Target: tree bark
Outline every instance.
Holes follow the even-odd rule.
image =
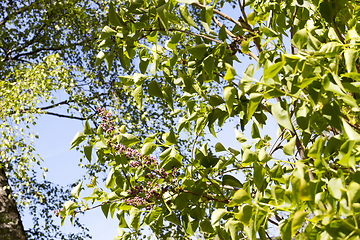
[[[16,203],[14,199],[10,196],[9,196],[11,192],[7,177],[4,170],[2,169],[0,164],[0,240],[27,240],[26,234],[24,230],[20,215],[18,211]]]

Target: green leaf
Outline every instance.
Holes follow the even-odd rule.
[[[342,44],[341,44],[337,42],[328,42],[321,47],[319,52],[324,54],[330,57],[334,57],[340,53],[342,49]]]
[[[168,106],[172,109],[170,110],[174,110],[173,106],[173,102],[172,89],[171,87],[165,87],[161,88],[164,90],[162,92],[166,102],[168,103]]]
[[[294,45],[295,46],[299,49],[303,49],[305,44],[308,42],[307,31],[305,27],[304,29],[298,30],[294,35],[293,39],[291,41]]]
[[[134,78],[131,76],[118,76],[118,77],[125,86],[130,86],[134,85]]]
[[[291,236],[294,236],[298,231],[303,224],[304,222],[304,220],[307,215],[307,213],[303,211],[297,211],[294,215],[291,222]]]
[[[141,150],[141,154],[144,155],[149,155],[154,152],[157,147],[157,145],[151,142],[148,142],[144,144]]]
[[[211,95],[209,98],[209,104],[214,107],[219,105],[223,103],[224,103],[224,102],[223,98],[218,95]]]
[[[217,152],[226,151],[226,148],[219,142],[217,144],[216,142],[215,148],[216,153]]]
[[[159,218],[162,212],[162,208],[158,207],[153,208],[152,210],[148,215],[148,217],[145,217],[145,218],[144,222],[148,225],[149,225],[155,221]]]
[[[223,175],[222,184],[225,185],[226,185],[238,188],[242,188],[243,186],[239,180],[233,176],[231,175]]]
[[[321,157],[323,146],[323,140],[321,136],[315,141],[315,143],[311,145],[310,150],[309,148],[308,156],[313,158],[316,159],[320,159]]]
[[[75,136],[71,143],[71,147],[70,150],[76,147],[87,138],[85,136],[82,132],[78,132]]]
[[[148,87],[148,91],[149,95],[158,97],[159,98],[163,98],[163,95],[161,90],[157,82],[158,81],[153,80],[149,83]]]
[[[340,148],[340,152],[339,156],[340,160],[337,163],[345,167],[352,167],[354,170],[355,168],[355,158],[352,154],[352,151],[356,142],[352,140],[347,140]]]
[[[173,130],[171,129],[172,130],[168,133],[164,133],[162,137],[162,138],[165,142],[165,146],[166,145],[170,146],[177,143],[177,139],[175,135]]]
[[[235,88],[231,86],[228,86],[224,88],[223,93],[224,98],[229,115],[230,116],[232,116],[233,110],[233,105],[236,95],[236,90]]]
[[[98,66],[105,58],[105,53],[102,51],[101,51],[97,54],[96,59],[95,65]]]
[[[201,230],[207,233],[214,233],[214,230],[212,226],[210,221],[206,219],[202,220],[200,224]]]
[[[215,224],[229,212],[225,209],[220,209],[222,208],[218,209],[217,209],[212,213],[211,218],[211,224],[213,225]]]
[[[108,71],[110,72],[112,65],[114,57],[114,53],[112,52],[108,54],[106,54],[105,59],[107,66]]]
[[[249,106],[247,110],[248,111],[247,116],[248,121],[249,121],[255,112],[263,97],[263,94],[257,93],[250,93]]]
[[[142,107],[142,103],[143,93],[142,86],[138,86],[134,91],[132,94],[132,97],[133,95],[135,101],[137,104],[139,109],[143,108]]]
[[[161,6],[156,9],[157,12],[159,17],[162,24],[165,28],[166,32],[169,26],[169,20],[167,14],[168,16],[167,11],[168,5],[167,3]]]
[[[108,217],[109,210],[110,208],[110,204],[103,204],[105,205],[101,205],[101,209],[103,213],[106,218]]]
[[[222,26],[220,30],[218,35],[220,40],[225,41],[227,37],[227,35],[225,25],[222,25]]]
[[[258,159],[259,157],[259,161],[262,163],[265,163],[273,158],[267,153],[265,149],[261,148],[263,149],[260,149]]]
[[[132,227],[137,231],[138,231],[140,222],[140,215],[141,213],[139,209],[135,207],[132,207],[129,212],[129,220],[131,227]]]
[[[111,25],[116,27],[117,26],[121,26],[122,24],[121,25],[121,20],[119,16],[116,12],[112,3],[110,3],[109,8],[109,22]]]
[[[243,134],[239,131],[236,129],[235,130],[236,140],[241,143],[245,143],[247,140]]]
[[[358,53],[357,50],[351,49],[345,49],[344,54],[346,68],[348,73],[354,72],[357,73],[355,63],[358,57]]]
[[[114,170],[112,168],[108,175],[104,185],[107,189],[108,188],[112,189],[114,187],[116,178],[115,178],[114,174]]]
[[[186,4],[182,5],[179,6],[180,13],[182,17],[185,21],[187,23],[191,26],[197,29],[198,29],[198,28],[191,16],[187,10]],[[196,0],[183,0],[181,1],[197,2]],[[189,4],[191,4],[190,2]]]
[[[227,206],[230,207],[241,205],[245,203],[251,203],[251,198],[248,194],[244,189],[240,189],[236,191],[233,197],[233,198]]]
[[[285,219],[281,221],[279,225],[280,229],[281,237],[282,240],[289,240],[293,239],[291,237],[291,223],[290,219]]]
[[[91,146],[84,146],[84,150],[85,156],[89,161],[90,162],[91,162],[91,158],[92,152],[93,147]]]
[[[347,190],[348,197],[350,205],[353,203],[358,202],[358,200],[360,197],[360,184],[356,182],[351,182],[348,187]]]
[[[265,26],[262,27],[262,32],[263,32],[265,36],[273,38],[271,37],[275,37],[279,35],[272,29],[270,29]]]
[[[262,165],[256,164],[254,164],[254,177],[253,179],[256,187],[261,191],[262,191],[265,179],[265,175],[266,171]]]
[[[92,133],[91,127],[90,126],[88,122],[88,120],[86,120],[84,126],[84,130],[83,131],[85,135],[91,135]]]
[[[203,67],[205,71],[211,79],[213,77],[214,65],[214,58],[212,54],[208,56],[203,60]]]
[[[78,184],[76,184],[78,185],[74,187],[71,192],[71,196],[77,199],[79,198],[79,194],[81,190],[82,184],[83,182],[82,181]]]
[[[345,190],[343,184],[342,185],[342,180],[339,178],[331,178],[328,184],[328,188],[331,195],[337,199],[341,199],[342,191],[340,190]]]
[[[346,134],[350,140],[353,140],[357,142],[360,142],[360,135],[346,122],[343,118],[342,121],[344,128]]]
[[[229,153],[230,152],[236,156],[240,154],[240,152],[239,151],[234,149],[230,147],[228,149]]]
[[[213,11],[214,7],[212,6],[206,6],[202,8],[201,7],[200,15],[200,19],[203,26],[207,33],[208,33],[212,32],[211,27],[211,20],[213,15]]]
[[[246,149],[243,154],[242,157],[242,164],[243,166],[247,166],[250,165],[258,160],[258,158],[256,154],[257,153],[255,153],[249,149]]]
[[[200,60],[201,59],[202,59],[206,52],[207,48],[208,47],[204,44],[199,44],[193,47],[189,47],[188,46],[187,51],[196,58]]]
[[[263,73],[264,78],[274,78],[283,67],[284,67],[285,63],[284,61],[281,61],[271,65],[264,70],[264,75]]]
[[[121,134],[118,136],[119,142],[120,142],[124,145],[126,146],[130,146],[134,144],[139,142],[140,140],[138,138],[131,134]]]
[[[227,70],[225,76],[224,75],[224,80],[228,81],[232,81],[236,75],[236,71],[235,70],[231,65],[227,65]]]
[[[296,136],[293,137],[284,145],[283,150],[286,155],[293,155],[294,153],[296,142]]]
[[[225,225],[225,229],[229,232],[232,240],[236,240],[239,239],[238,235],[241,225],[240,221],[237,221],[233,219],[228,219]]]
[[[258,128],[256,123],[254,121],[251,128],[251,135],[252,139],[256,139],[261,138],[261,136]]]
[[[323,0],[319,7],[319,12],[320,10],[321,15],[326,21],[327,22],[332,25],[333,15],[333,8],[330,2],[326,0]]]
[[[241,206],[238,213],[236,215],[235,213],[235,218],[241,221],[244,225],[248,226],[250,223],[253,213],[253,207],[247,204],[245,204]]]
[[[288,108],[286,103],[277,102],[271,106],[271,111],[275,119],[279,125],[290,130],[293,130],[293,127],[291,122],[290,115],[288,111]]]
[[[123,210],[121,210],[117,213],[117,217],[119,221],[119,223],[118,227],[121,228],[128,228],[128,226],[126,222],[125,218],[124,214],[125,215]]]

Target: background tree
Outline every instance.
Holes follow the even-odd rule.
[[[253,0],[230,2],[240,11],[237,18],[230,17],[223,9],[224,1],[171,0],[165,1],[140,0],[120,2],[109,7],[109,25],[102,30],[100,46],[103,50],[97,56],[99,60],[105,59],[110,68],[114,58],[126,63],[127,57],[140,59],[132,75],[119,77],[129,88],[139,108],[144,108],[143,99],[156,98],[165,102],[178,119],[177,128],[166,133],[150,135],[143,141],[117,127],[111,114],[104,109],[98,108],[103,123],[96,131],[87,126],[75,136],[72,146],[78,146],[87,138],[86,150],[96,149],[97,163],[105,163],[112,169],[105,183],[106,190],[98,186],[95,177],[86,187],[95,189],[93,194],[75,202],[69,200],[59,213],[64,217],[99,206],[106,216],[117,216],[119,220],[119,239],[136,239],[142,232],[140,227],[147,224],[158,238],[199,235],[203,238],[232,239],[271,239],[269,229],[275,227],[284,239],[359,239],[359,196],[360,184],[358,167],[359,155],[359,64],[358,60],[359,32],[358,1],[278,0],[259,1]],[[229,120],[237,121],[236,138],[242,146],[237,149],[225,148],[220,141],[213,147],[197,144],[206,127],[214,135]],[[177,145],[183,130],[193,135],[193,146],[184,150]],[[268,127],[270,117],[278,123],[278,134],[272,137],[263,134],[262,127]],[[235,64],[249,57],[256,61],[257,65],[249,64],[241,77]],[[246,139],[241,132],[247,127],[251,128],[251,140]],[[72,197],[79,198],[80,184],[72,192]],[[157,148],[160,152],[157,158],[149,155]],[[177,227],[172,231],[164,231],[164,225]],[[240,171],[244,177],[240,179],[233,176]],[[87,201],[100,203],[90,207]],[[260,77],[253,77],[256,69]]]
[[[0,192],[0,209],[1,221],[0,228],[2,235],[11,239],[22,239],[25,235],[22,228],[17,229],[14,234],[21,234],[22,238],[11,234],[15,226],[21,227],[21,224],[8,224],[9,218],[16,223],[21,223],[18,212],[22,213],[27,205],[33,217],[34,228],[25,230],[27,237],[32,239],[65,238],[77,239],[89,237],[86,230],[81,224],[76,222],[83,230],[78,236],[61,233],[51,218],[53,212],[65,201],[69,198],[70,190],[36,178],[42,172],[47,173],[46,165],[36,153],[36,147],[31,140],[38,135],[32,132],[32,126],[36,124],[38,118],[45,114],[67,119],[96,121],[95,109],[100,102],[102,106],[111,106],[119,112],[123,112],[124,120],[129,122],[128,129],[137,135],[139,129],[148,133],[157,129],[164,129],[172,123],[172,119],[161,119],[150,126],[142,116],[162,115],[162,105],[155,102],[149,103],[149,110],[137,112],[131,101],[123,101],[129,92],[123,90],[123,84],[116,75],[131,69],[128,58],[126,65],[114,64],[111,72],[104,66],[96,67],[97,42],[102,25],[108,24],[107,13],[108,7],[106,2],[94,0],[62,1],[37,0],[27,1],[17,1],[7,0],[0,3],[0,12],[4,13],[0,18],[0,100],[0,126],[1,132],[0,151],[1,155],[0,188],[6,190]],[[107,169],[100,165],[84,164],[90,174],[94,176]],[[55,100],[60,93],[65,100]],[[157,112],[150,108],[157,104]],[[15,211],[10,214],[10,209]]]

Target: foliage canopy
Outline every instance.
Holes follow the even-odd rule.
[[[141,141],[133,135],[112,125],[112,116],[103,109],[98,109],[104,121],[97,130],[85,129],[74,138],[73,145],[78,145],[87,138],[86,150],[96,149],[97,162],[106,162],[111,169],[105,184],[105,190],[97,185],[95,179],[86,187],[95,189],[93,194],[82,199],[92,202],[98,201],[105,215],[117,216],[119,220],[119,236],[115,239],[135,239],[143,225],[148,225],[158,238],[200,235],[204,238],[233,239],[270,239],[269,230],[275,227],[283,239],[359,239],[360,207],[360,178],[359,163],[360,157],[359,91],[360,70],[358,61],[360,24],[358,1],[314,0],[257,1],[253,0],[231,2],[241,15],[235,19],[228,16],[225,1],[169,0],[138,0],[109,5],[109,25],[103,28],[99,46],[102,50],[97,55],[99,62],[104,59],[109,69],[117,59],[124,68],[136,67],[130,75],[119,76],[122,82],[118,87],[128,86],[139,109],[145,108],[143,98],[162,99],[178,120],[177,128],[162,135],[154,134]],[[225,148],[221,141],[213,147],[197,142],[207,128],[214,137],[226,121],[237,121],[236,138],[240,144],[237,149]],[[64,217],[88,209],[87,202],[67,202],[61,213]],[[190,148],[184,149],[176,145],[184,130],[194,136]],[[269,125],[270,117],[276,121],[279,127],[277,136],[263,135]],[[249,57],[257,63],[247,65],[241,78],[239,69]],[[246,139],[242,132],[246,127],[251,128],[251,139]],[[82,186],[77,186],[73,196],[77,197]],[[165,231],[166,226],[178,226],[172,231]],[[243,172],[243,178],[234,177],[236,172]],[[159,158],[149,156],[153,153]]]

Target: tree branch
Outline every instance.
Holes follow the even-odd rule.
[[[333,19],[332,19],[335,31],[341,42],[344,43],[344,38],[340,32],[338,28],[334,17]]]
[[[245,23],[247,24],[243,24],[236,20],[221,12],[215,9],[213,9],[213,12],[218,15],[230,21],[244,29],[245,29],[254,37],[255,37],[256,34],[248,22]],[[254,39],[254,44],[255,44],[259,53],[262,51],[261,48],[261,46],[258,38],[254,38],[253,41]],[[192,3],[191,5],[201,8],[204,8],[207,7],[203,5],[198,3]]]
[[[294,12],[292,19],[293,23],[291,27],[290,33],[291,35],[291,39],[293,39],[294,33],[294,23],[297,12],[299,7],[297,6]],[[293,54],[295,53],[295,49],[292,43],[291,46],[291,53]]]
[[[225,29],[226,33],[232,38],[236,40],[239,40],[239,37],[236,36],[230,31],[226,28]],[[248,55],[255,59],[258,63],[259,60],[258,57],[252,52],[250,51],[246,54]],[[215,23],[216,24],[221,28],[223,25],[214,17],[212,18]]]
[[[46,111],[42,111],[42,113],[50,115],[59,117],[72,119],[81,120],[81,121],[86,120],[86,118],[66,115],[55,113],[50,112]]]
[[[253,30],[247,26],[244,25],[238,21],[219,11],[215,9],[214,8],[213,12],[222,17],[228,20],[241,27],[242,28],[246,29],[250,32],[253,33]],[[204,8],[207,7],[199,3],[192,3],[191,5],[201,8]]]

